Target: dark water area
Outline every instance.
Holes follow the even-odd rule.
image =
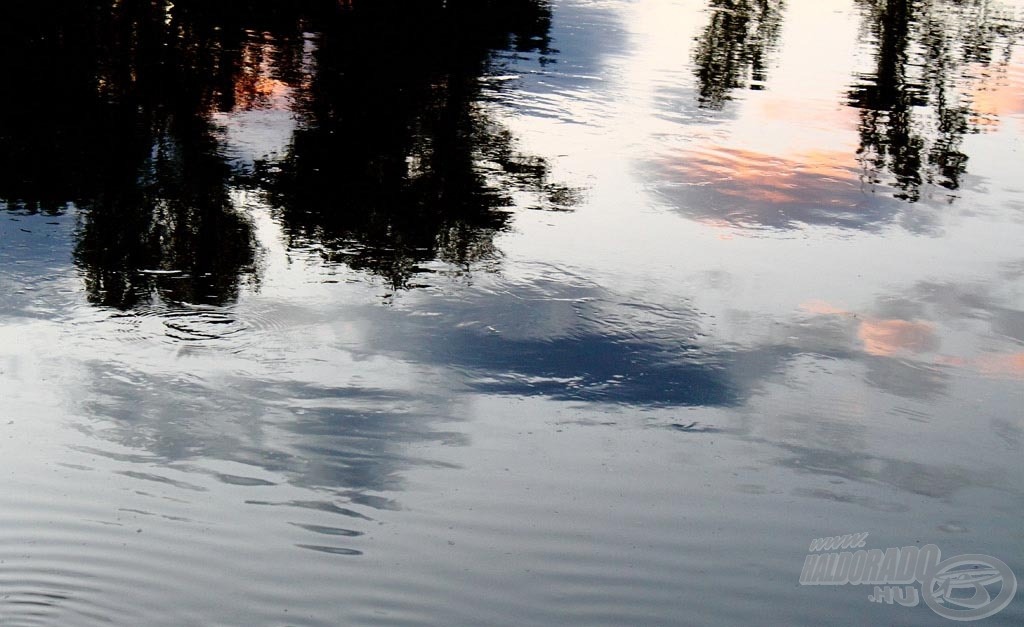
[[[923,599],[931,579],[915,582],[916,606],[870,601],[874,584],[811,585],[803,571],[813,538],[868,532],[866,549],[937,545],[943,556],[987,555],[1009,569],[987,585],[988,626],[1024,624],[1024,252],[1024,5],[1018,0],[600,0],[107,2],[0,4],[0,66],[8,86],[0,103],[0,518],[0,625],[953,625],[942,608],[967,609],[973,583]]]

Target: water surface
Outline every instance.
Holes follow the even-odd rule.
[[[0,100],[0,562],[0,623],[15,625],[736,625],[932,625],[943,621],[928,608],[869,603],[867,586],[798,586],[811,538],[868,531],[872,549],[937,543],[945,556],[980,553],[998,557],[1024,579],[1024,464],[1024,237],[1024,4],[1008,0],[762,0],[430,2],[305,2],[292,3],[92,2],[0,6],[6,97]],[[1024,599],[1018,598],[985,624],[1021,625]]]

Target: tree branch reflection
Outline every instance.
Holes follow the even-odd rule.
[[[438,259],[466,268],[497,256],[492,237],[507,227],[511,208],[523,203],[523,192],[541,209],[563,208],[574,202],[571,191],[548,182],[546,161],[517,153],[513,136],[496,124],[486,107],[482,81],[495,48],[547,49],[551,10],[546,2],[335,2],[311,0],[287,4],[257,0],[235,5],[191,1],[124,3],[107,1],[82,2],[56,12],[48,4],[9,3],[0,9],[5,50],[0,65],[27,96],[0,102],[0,199],[26,212],[80,210],[81,226],[75,253],[92,303],[126,309],[159,299],[190,303],[223,304],[235,300],[242,284],[259,280],[259,252],[251,219],[236,197],[245,188],[268,200],[293,246],[317,245],[325,258],[382,276],[395,288],[411,287],[423,264]],[[299,123],[281,155],[264,155],[249,165],[232,153],[222,122],[229,112],[265,110],[279,107]]]

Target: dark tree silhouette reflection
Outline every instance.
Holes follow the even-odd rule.
[[[297,108],[304,120],[283,160],[257,163],[256,177],[267,190],[293,245],[315,245],[326,258],[382,276],[395,288],[407,287],[425,262],[437,259],[464,267],[496,256],[492,238],[507,225],[515,191],[535,191],[535,202],[550,209],[572,202],[569,191],[546,182],[546,161],[516,153],[511,135],[491,121],[484,105],[480,77],[487,72],[491,50],[507,46],[523,50],[545,46],[551,15],[546,5],[529,2],[448,2],[444,11],[425,3],[396,10],[390,3],[359,3],[346,19],[334,21],[320,35],[314,57],[315,73]]]
[[[487,115],[481,79],[495,48],[546,49],[551,8],[539,1],[336,2],[332,1],[211,3],[186,0],[130,3],[103,1],[72,3],[6,3],[0,8],[1,68],[26,97],[8,97],[0,103],[0,199],[24,211],[62,211],[73,205],[82,211],[76,255],[93,302],[119,308],[136,307],[155,297],[178,302],[221,304],[234,300],[242,283],[258,279],[258,251],[251,220],[233,198],[246,187],[270,202],[295,246],[315,245],[327,257],[383,276],[396,287],[409,287],[421,264],[438,258],[465,266],[496,255],[492,237],[507,226],[508,210],[526,192],[539,207],[558,208],[571,202],[571,192],[547,182],[547,163],[516,153],[513,138]],[[227,153],[220,113],[265,107],[276,84],[285,87],[298,127],[283,157],[244,165]]]
[[[701,107],[720,110],[731,97],[732,90],[743,88],[761,89],[767,78],[768,56],[778,43],[785,4],[784,0],[709,0],[710,20],[696,43],[694,54],[694,71],[699,83],[698,100]]]
[[[240,282],[252,275],[255,258],[254,236],[248,220],[231,206],[228,190],[230,171],[220,156],[208,113],[222,93],[229,92],[235,60],[227,43],[212,25],[178,20],[163,3],[70,3],[57,12],[47,3],[3,7],[7,52],[0,63],[30,98],[7,98],[0,105],[0,137],[5,149],[0,171],[0,196],[25,210],[59,210],[72,203],[82,210],[75,259],[83,273],[91,302],[126,309],[149,301],[155,293],[170,301],[220,304],[235,298]]]
[[[923,185],[937,185],[952,191],[959,188],[969,160],[962,148],[964,136],[978,129],[968,90],[971,71],[1008,61],[1012,42],[1021,29],[988,0],[949,1],[858,0],[863,14],[865,37],[874,50],[874,71],[861,75],[849,95],[849,103],[861,110],[859,155],[869,183],[881,183],[890,175],[898,197],[910,201],[920,200]]]

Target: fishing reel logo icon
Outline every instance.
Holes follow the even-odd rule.
[[[998,558],[980,554],[967,554],[949,558],[936,565],[933,571],[926,576],[922,583],[922,596],[925,603],[938,615],[954,621],[971,621],[986,618],[1004,609],[1014,598],[1017,588],[1017,580],[1010,568]],[[990,589],[1001,583],[998,594],[993,598]]]

